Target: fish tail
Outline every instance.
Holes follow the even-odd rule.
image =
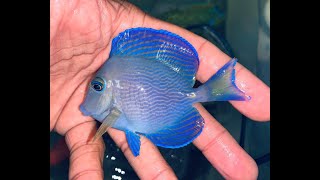
[[[225,101],[234,100],[239,101],[250,100],[250,96],[248,96],[237,87],[235,83],[235,71],[234,67],[238,59],[234,58],[227,63],[215,74],[204,84],[198,88],[197,89],[197,101],[200,102],[221,101]]]

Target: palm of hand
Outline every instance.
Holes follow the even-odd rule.
[[[50,118],[50,129],[54,128],[59,133],[64,134],[70,129],[86,121],[91,121],[91,119],[83,117],[78,109],[84,95],[87,82],[89,77],[94,73],[105,59],[103,58],[107,53],[107,49],[111,36],[111,16],[107,14],[100,14],[101,5],[93,1],[86,3],[75,2],[61,8],[59,4],[51,4],[52,8],[50,13],[54,14],[51,19],[50,50],[50,99],[51,104],[50,107],[51,111]]]
[[[105,59],[107,53],[107,49],[111,36],[111,16],[107,13],[101,13],[103,5],[93,1],[89,1],[85,3],[78,1],[63,2],[51,1],[50,38],[50,130],[53,129],[59,133],[66,136],[66,141],[69,147],[71,154],[70,178],[85,177],[88,170],[97,177],[102,177],[102,156],[104,149],[103,143],[100,139],[96,144],[87,145],[87,141],[91,135],[90,134],[95,127],[95,122],[90,118],[82,115],[78,108],[84,96],[86,85],[89,79]],[[90,161],[92,158],[90,154],[94,154],[100,157],[101,161]],[[81,163],[79,166],[75,165],[79,162],[89,162],[86,164]]]

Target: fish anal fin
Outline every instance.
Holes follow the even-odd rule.
[[[187,113],[179,119],[175,120],[170,124],[164,128],[154,133],[148,134],[142,134],[145,136],[150,140],[156,145],[161,147],[170,148],[177,148],[185,146],[192,142],[195,138],[199,136],[204,126],[204,121],[203,119],[197,110],[193,107],[191,107]]]

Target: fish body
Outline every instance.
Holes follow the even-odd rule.
[[[106,63],[106,73],[110,72],[109,69],[121,69],[121,71],[113,72],[110,76],[109,82],[113,85],[113,89],[115,100],[114,105],[120,109],[124,114],[126,118],[126,123],[121,122],[115,123],[114,127],[118,129],[124,130],[126,129],[146,134],[163,128],[167,124],[166,121],[179,118],[192,104],[192,99],[187,95],[193,91],[191,87],[186,88],[186,82],[185,84],[182,77],[159,62],[146,61],[144,58],[134,58],[129,61],[123,58],[114,57],[110,59],[110,63]]]
[[[234,67],[236,59],[231,60],[203,85],[198,88],[193,88],[195,81],[195,75],[198,69],[199,61],[197,53],[193,46],[179,36],[170,32],[163,30],[156,30],[148,28],[133,28],[120,33],[112,42],[112,46],[109,58],[98,71],[91,82],[88,93],[80,108],[84,115],[88,115],[103,123],[97,133],[99,137],[105,132],[108,127],[112,127],[124,131],[126,135],[129,146],[134,156],[138,156],[140,151],[140,136],[143,135],[153,142],[155,145],[168,148],[176,148],[184,146],[193,141],[201,132],[204,125],[204,121],[200,114],[193,106],[194,103],[199,102],[237,100],[244,100],[248,97],[234,85]]]

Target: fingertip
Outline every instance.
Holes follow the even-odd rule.
[[[257,80],[255,84],[250,84],[250,87],[245,87],[245,93],[251,97],[251,99],[247,101],[230,101],[231,104],[240,112],[244,115],[253,120],[260,121],[269,121],[270,119],[270,89],[267,85]],[[239,84],[242,82],[238,82]]]
[[[252,180],[256,180],[258,177],[258,167],[256,163],[252,157],[245,153],[242,158],[241,162],[237,165],[237,167],[231,170],[225,171],[227,172],[222,172],[223,176],[227,179],[241,179]]]
[[[248,178],[249,180],[249,178],[253,179],[257,179],[259,174],[259,171],[257,163],[254,161],[255,160],[251,158],[251,161],[249,165],[248,164],[249,169],[248,167],[249,171],[247,172],[250,172],[246,175]]]

